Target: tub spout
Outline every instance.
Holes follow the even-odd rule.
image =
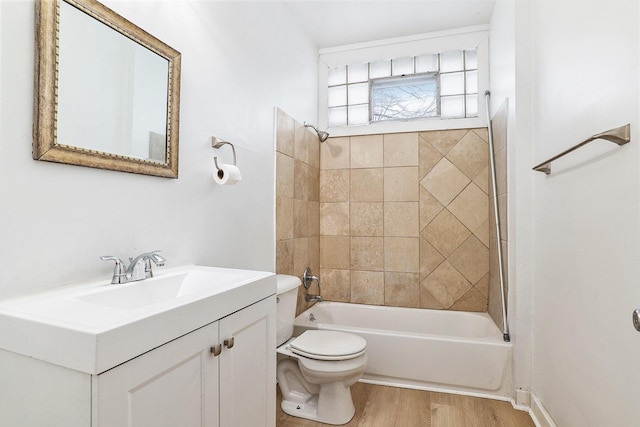
[[[305,294],[305,300],[308,302],[322,302],[323,300],[322,296],[320,295]]]

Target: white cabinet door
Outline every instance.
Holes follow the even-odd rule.
[[[276,380],[275,367],[276,363],[275,328],[276,306],[274,295],[220,320],[220,342],[233,338],[233,346],[229,341],[224,345],[220,359],[220,427],[275,427],[276,400],[275,395]]]
[[[94,406],[98,413],[94,415],[94,426],[106,427],[219,427],[219,398],[218,379],[219,357],[214,356],[209,349],[218,343],[218,321],[177,339],[97,376],[97,385],[94,385]]]

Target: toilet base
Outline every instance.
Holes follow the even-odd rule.
[[[319,395],[315,395],[304,403],[299,403],[283,399],[281,405],[282,410],[289,415],[319,422],[326,424],[341,425],[348,423],[355,414],[355,408],[351,396],[349,387],[342,386],[337,395],[330,390],[324,390]],[[323,387],[330,386],[332,389],[335,386],[341,386],[341,384],[328,384]],[[319,402],[320,395],[325,399]],[[345,394],[348,394],[348,398]]]
[[[278,385],[282,394],[282,400],[281,407],[284,412],[292,416],[308,419],[326,424],[339,425],[346,424],[353,418],[355,411],[351,394],[350,385],[354,383],[361,374],[346,383],[340,381],[322,384],[310,384],[303,376],[296,361],[290,359],[280,361],[278,365]]]

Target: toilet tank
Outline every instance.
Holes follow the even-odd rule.
[[[279,346],[292,337],[297,303],[298,288],[301,283],[300,279],[295,276],[277,274],[277,281],[277,346]]]

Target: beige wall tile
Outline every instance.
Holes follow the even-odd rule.
[[[383,201],[384,193],[384,172],[383,168],[374,168],[370,169],[352,169],[350,175],[350,200],[353,202],[372,202]]]
[[[329,300],[442,309],[481,309],[493,285],[491,274],[482,272],[482,259],[487,258],[489,239],[488,207],[484,220],[479,215],[483,206],[488,206],[488,166],[471,157],[479,147],[487,145],[481,130],[462,130],[334,138],[320,145],[315,136],[294,121],[294,130],[299,129],[298,138],[294,138],[298,161],[293,162],[293,178],[288,180],[278,172],[290,169],[292,157],[276,153],[276,191],[291,194],[288,198],[277,197],[276,271],[300,276],[305,266],[320,271],[324,298]],[[320,170],[314,166],[314,147],[319,147]],[[309,304],[301,300],[299,310],[304,310]],[[497,270],[486,263],[491,273]],[[290,236],[284,231],[290,228]]]
[[[300,160],[295,160],[294,167],[294,198],[301,200],[307,200],[309,195],[309,182],[310,168],[307,164]]]
[[[476,289],[482,294],[486,297],[488,297],[489,290],[490,274],[486,274],[483,278],[478,281],[474,287]]]
[[[308,239],[308,260],[307,265],[314,273],[320,271],[319,246],[320,246],[319,241],[319,236],[310,236]]]
[[[428,191],[424,187],[420,186],[420,209],[420,228],[421,230],[429,224],[445,207]]]
[[[319,169],[320,167],[320,142],[316,134],[308,131],[305,135],[307,141],[308,151],[308,164],[313,167]]]
[[[506,178],[507,174],[507,152],[506,148],[496,151],[495,156],[496,175],[496,179],[497,191],[499,195],[503,194],[507,192],[507,182]]]
[[[355,270],[351,272],[351,302],[356,303],[378,305],[384,305],[384,272],[360,271]]]
[[[500,227],[501,239],[504,240],[508,240],[508,229],[507,225],[508,221],[507,211],[508,203],[508,194],[506,193],[498,196],[498,206]]]
[[[380,168],[384,166],[383,159],[383,135],[367,135],[365,136],[353,136],[350,138],[351,162],[351,168]]]
[[[486,312],[487,308],[487,298],[474,288],[472,288],[451,306],[450,310],[462,311],[479,312]]]
[[[449,263],[445,261],[430,275],[424,280],[421,285],[446,309],[450,308],[458,300],[471,288],[471,284]]]
[[[488,196],[479,188],[475,184],[471,183],[448,205],[447,209],[470,230],[476,230],[488,219],[489,211],[488,207],[489,203]]]
[[[308,213],[308,236],[320,236],[320,203],[311,201],[307,204],[309,210]]]
[[[347,168],[340,170],[320,170],[320,202],[349,202],[350,172]]]
[[[352,236],[367,236],[371,237],[378,236],[383,236],[384,228],[384,207],[383,203],[377,202],[372,202],[370,203],[351,203],[350,210],[350,232]]]
[[[473,233],[488,249],[489,246],[489,240],[490,236],[489,229],[489,220],[486,220],[477,230],[473,231]]]
[[[320,269],[321,290],[321,294],[324,300],[342,302],[350,302],[351,298],[351,274],[350,270],[324,269]]]
[[[280,109],[276,109],[276,150],[289,156],[294,157],[294,144],[295,120]]]
[[[348,169],[350,166],[350,141],[349,137],[333,137],[326,140],[320,147],[320,169]]]
[[[485,128],[476,128],[472,129],[472,131],[482,138],[485,142],[489,142],[488,134],[488,130],[485,126]],[[500,111],[495,115],[497,116],[500,112]],[[505,114],[507,114],[507,112],[505,109]],[[495,118],[491,120],[495,120],[497,118],[493,117]],[[506,104],[506,99],[505,102]],[[495,123],[494,126],[495,128]]]
[[[293,239],[289,239],[287,240],[278,240],[276,243],[276,273],[281,274],[293,274]]]
[[[471,180],[467,177],[447,159],[443,158],[419,183],[432,194],[446,207],[465,187]]]
[[[293,158],[279,152],[276,152],[276,195],[279,196],[293,198],[294,196],[294,166],[295,162]]]
[[[420,307],[420,288],[419,275],[414,273],[385,272],[385,305],[389,306],[412,307]]]
[[[444,156],[430,144],[421,134],[419,137],[419,176],[421,180],[442,158]]]
[[[348,236],[350,223],[349,218],[349,203],[320,203],[320,234],[325,236],[328,235],[335,235],[333,236],[343,235]]]
[[[384,202],[384,236],[415,237],[419,236],[419,202]]]
[[[294,132],[294,158],[298,160],[307,164],[309,163],[309,142],[308,138],[309,130],[304,127],[302,123],[295,121]]]
[[[384,134],[384,167],[410,166],[417,166],[419,161],[418,138],[418,133],[400,133],[396,134]]]
[[[448,259],[452,266],[458,270],[473,286],[489,272],[489,250],[474,236],[470,236]]]
[[[294,238],[294,208],[293,199],[285,197],[276,197],[276,240],[282,240]]]
[[[421,235],[435,248],[444,256],[447,257],[460,245],[468,238],[471,232],[447,210],[445,209],[426,227],[422,230]]]
[[[446,309],[442,305],[425,287],[421,285],[420,288],[420,294],[421,308],[430,309]]]
[[[319,201],[320,185],[320,171],[317,167],[309,166],[307,170],[308,170],[307,182],[308,184],[308,200],[313,201]]]
[[[293,239],[294,252],[293,257],[293,274],[297,276],[301,276],[308,265],[309,254],[308,250],[309,250],[308,238],[304,237],[302,238],[297,238]]]
[[[346,236],[320,236],[320,268],[333,269],[350,269],[350,237]]]
[[[384,271],[384,242],[382,237],[356,237],[351,237],[350,258],[350,265],[351,269],[359,270]]]
[[[388,272],[406,272],[419,273],[419,239],[410,237],[384,237],[384,270]]]
[[[294,199],[293,219],[294,223],[294,238],[308,237],[308,202],[305,200],[300,200]]]
[[[473,132],[469,132],[447,153],[446,157],[470,179],[474,178],[487,166],[489,158],[488,145],[483,139]]]
[[[420,279],[422,280],[435,270],[445,259],[425,238],[421,237],[420,240]]]
[[[390,167],[384,169],[384,201],[419,201],[418,167]]]
[[[447,130],[437,131],[421,132],[420,136],[428,142],[442,154],[446,155],[455,145],[468,131],[468,129],[460,129],[458,130]]]
[[[476,177],[474,177],[473,181],[481,190],[487,194],[489,194],[489,187],[490,183],[489,179],[489,169],[487,165]]]

